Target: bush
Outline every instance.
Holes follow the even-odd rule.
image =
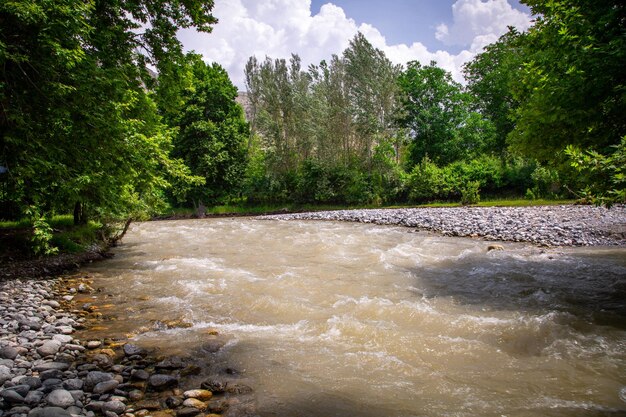
[[[535,198],[556,198],[560,190],[560,185],[558,172],[539,165],[538,165],[531,175],[531,177],[533,184],[532,192]]]
[[[439,167],[426,156],[420,163],[413,168],[409,177],[409,196],[410,200],[417,202],[433,201],[434,200],[448,197],[452,188],[446,181],[444,177],[444,170]]]
[[[461,194],[461,204],[466,205],[473,204],[477,204],[480,200],[480,194],[479,196],[480,188],[480,181],[468,181],[462,186],[460,190]]]

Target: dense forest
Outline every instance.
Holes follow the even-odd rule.
[[[150,217],[170,207],[192,207],[201,213],[206,206],[225,203],[262,204],[302,203],[352,205],[414,204],[438,200],[474,204],[482,197],[575,198],[588,203],[610,204],[626,201],[626,72],[626,15],[623,3],[611,0],[523,0],[535,16],[535,24],[523,34],[512,28],[464,67],[465,84],[460,84],[433,62],[396,65],[358,33],[346,50],[304,70],[296,50],[290,60],[251,57],[246,66],[246,111],[235,101],[239,93],[219,63],[207,64],[195,53],[184,54],[176,30],[191,27],[207,32],[218,22],[212,15],[212,1],[184,0],[180,1],[18,0],[0,3],[0,217],[5,220],[26,218],[34,228],[34,250],[43,253],[51,251],[49,218],[55,214],[72,214],[75,225],[94,220],[105,226],[117,221]]]

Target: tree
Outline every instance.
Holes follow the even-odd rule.
[[[150,82],[145,66],[148,61],[159,68],[183,55],[175,33],[179,28],[193,26],[207,32],[216,20],[210,15],[213,1],[88,1],[70,0],[48,1],[19,0],[0,3],[0,161],[9,169],[12,195],[8,198],[25,213],[31,205],[43,212],[74,212],[76,222],[84,222],[89,214],[104,220],[144,212],[162,200],[162,189],[168,187],[170,178],[177,177],[179,181],[196,182],[180,162],[168,158],[172,134],[162,123],[145,85]],[[140,31],[140,25],[149,29]]]
[[[510,26],[508,32],[501,36],[498,41],[485,47],[485,50],[464,66],[464,74],[467,81],[467,91],[475,98],[473,109],[488,117],[493,124],[496,132],[494,150],[502,154],[508,146],[506,139],[508,135],[514,128],[513,115],[518,106],[518,101],[513,96],[513,86],[517,81],[523,58],[523,35]]]
[[[186,199],[191,201],[196,207],[200,207],[205,203],[215,203],[234,193],[242,182],[245,169],[249,128],[240,105],[236,103],[237,89],[230,80],[226,71],[219,64],[206,65],[198,55],[189,55],[188,59],[194,75],[192,86],[187,92],[188,97],[178,118],[179,133],[174,142],[173,156],[183,159],[193,174],[203,178],[205,184],[189,188],[186,194]]]
[[[511,145],[515,150],[543,161],[554,163],[562,160],[564,148],[568,145],[610,154],[626,133],[626,114],[625,73],[623,67],[626,60],[626,39],[624,22],[626,18],[626,8],[622,2],[611,0],[558,0],[546,1],[526,0],[536,18],[536,22],[525,37],[524,62],[518,77],[519,81],[513,91],[514,97],[520,103],[515,113],[515,128],[509,136]]]
[[[488,149],[493,139],[493,127],[482,115],[470,111],[472,97],[463,91],[461,85],[453,81],[450,73],[436,66],[435,62],[431,62],[427,67],[414,60],[399,78],[399,84],[402,94],[401,99],[402,107],[399,119],[399,123],[410,131],[412,138],[409,149],[408,161],[411,168],[427,157],[439,165],[446,165],[457,160],[474,157]]]

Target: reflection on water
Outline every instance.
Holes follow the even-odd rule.
[[[205,364],[205,375],[230,367],[241,371],[254,387],[261,416],[527,416],[620,415],[626,411],[626,320],[626,249],[574,249],[544,250],[520,244],[504,244],[505,250],[487,252],[485,241],[443,237],[402,228],[343,223],[262,221],[249,219],[210,219],[134,224],[113,259],[93,266],[89,270],[96,278],[95,285],[105,289],[99,302],[115,304],[112,313],[118,317],[113,335],[136,334],[136,343],[179,354],[192,354]],[[219,345],[206,347],[217,330]],[[192,327],[168,326],[167,321],[178,321]]]

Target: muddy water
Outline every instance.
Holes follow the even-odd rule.
[[[95,302],[113,305],[108,311],[118,319],[110,329],[90,336],[134,334],[135,343],[167,352],[194,355],[206,374],[218,374],[226,368],[236,369],[254,389],[260,416],[618,416],[626,410],[626,249],[565,249],[544,251],[524,244],[503,244],[505,250],[487,252],[485,241],[443,237],[402,228],[331,222],[286,222],[245,219],[215,219],[143,223],[133,225],[113,259],[93,266],[87,271],[95,277],[95,285],[104,289]],[[208,340],[224,346],[219,350],[203,348]],[[167,328],[172,319],[191,326]]]

